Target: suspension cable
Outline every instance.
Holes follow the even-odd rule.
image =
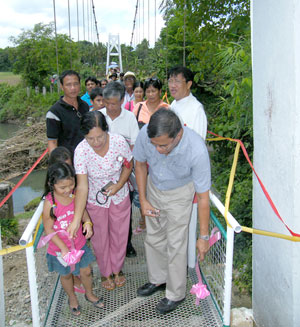
[[[77,12],[77,33],[78,43],[79,41],[79,15],[78,4],[78,0],[76,0]]]
[[[92,0],[92,8],[94,17],[95,25],[96,32],[97,36],[98,45],[100,44],[99,37],[97,22],[95,11],[94,1]]]
[[[132,47],[134,33],[136,20],[138,7],[138,0],[137,0],[136,5],[135,15],[134,18],[133,23],[133,27],[131,36],[130,47]]]
[[[82,0],[82,4],[83,18],[83,37],[85,41],[85,22],[84,7],[84,0]]]
[[[56,53],[56,58],[57,74],[57,91],[59,92],[60,87],[59,84],[59,67],[58,56],[58,52],[57,35],[56,18],[56,17],[55,0],[53,0],[53,4],[54,18],[55,34]]]
[[[69,30],[70,46],[69,51],[70,49],[70,67],[72,70],[72,49],[71,45],[72,41],[71,36],[71,30],[70,15],[70,5],[69,0],[68,1],[68,14]]]
[[[186,0],[184,0],[184,16],[183,33],[183,65],[185,68],[186,64],[185,52],[186,46]]]

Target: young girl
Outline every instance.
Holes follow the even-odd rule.
[[[96,308],[103,308],[103,299],[95,296],[92,291],[92,284],[91,269],[89,265],[95,258],[91,250],[86,244],[86,239],[92,236],[92,223],[89,218],[85,217],[86,220],[78,230],[76,236],[73,241],[69,239],[67,235],[60,233],[55,234],[49,242],[47,253],[47,258],[48,268],[50,272],[55,271],[60,274],[62,285],[69,298],[69,305],[72,314],[76,316],[80,315],[80,307],[76,296],[74,292],[74,288],[72,275],[79,275],[86,291],[85,299],[93,304]],[[50,166],[48,170],[45,186],[45,201],[43,211],[43,222],[45,231],[47,235],[58,231],[66,230],[69,224],[72,222],[74,214],[74,196],[73,192],[75,187],[75,174],[72,167],[65,163],[58,162]],[[64,267],[57,258],[57,256],[64,257],[72,248],[72,242],[74,242],[74,246],[76,250],[85,250],[79,262],[75,266],[75,268],[72,272],[70,266]],[[83,233],[86,233],[85,238]]]

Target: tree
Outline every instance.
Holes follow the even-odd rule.
[[[44,85],[49,79],[49,77],[57,72],[56,63],[56,42],[54,32],[54,23],[46,24],[39,23],[34,26],[33,30],[24,31],[17,37],[12,37],[11,40],[16,47],[12,50],[12,58],[14,58],[13,71],[20,74],[26,83],[32,87]],[[77,45],[66,35],[62,34],[58,34],[57,37],[59,72],[71,68],[71,62],[73,65],[78,57]]]
[[[10,56],[11,48],[7,47],[4,49],[0,49],[0,71],[3,72],[7,72],[12,70],[12,63],[10,59]]]

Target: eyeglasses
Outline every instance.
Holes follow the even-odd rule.
[[[146,79],[145,82],[146,83],[158,81],[160,82],[160,80],[156,77],[153,77]]]
[[[186,82],[185,80],[170,79],[169,78],[168,83],[169,85],[173,84],[178,85],[180,85]]]

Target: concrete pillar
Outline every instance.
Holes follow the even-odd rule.
[[[279,212],[291,229],[300,233],[300,60],[300,2],[296,0],[251,0],[253,83],[254,145],[254,165],[271,196]],[[253,307],[254,319],[259,327],[296,327],[300,326],[300,244],[279,239],[254,235],[253,240]],[[272,211],[257,182],[254,177],[253,204],[253,227],[261,229],[290,235],[288,231]]]
[[[12,218],[14,214],[13,211],[13,201],[11,196],[10,198],[0,209],[0,219],[3,218]],[[11,190],[12,188],[10,183],[8,182],[1,182],[0,185],[0,202],[2,201]]]

